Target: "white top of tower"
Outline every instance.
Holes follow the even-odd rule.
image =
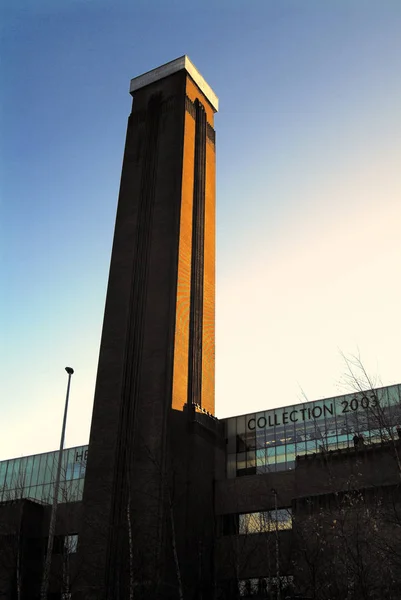
[[[195,83],[207,99],[216,113],[218,110],[218,98],[211,88],[187,56],[185,55],[132,79],[130,83],[130,92],[131,94],[137,90],[166,77],[181,70],[186,70]]]

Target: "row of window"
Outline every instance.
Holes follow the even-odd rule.
[[[20,488],[9,489],[5,488],[0,489],[0,502],[14,500],[23,499],[23,498],[35,501],[44,504],[51,504],[53,500],[54,490],[54,483],[32,486],[20,489]],[[63,481],[60,484],[58,499],[58,503],[75,502],[82,500],[84,483],[84,479],[76,479],[67,482]]]
[[[354,393],[324,400],[302,403],[296,405],[225,419],[228,436],[255,431],[259,433],[264,431],[268,434],[274,430],[284,432],[313,428],[315,424],[320,427],[326,423],[332,423],[341,422],[348,419],[355,420],[371,414],[377,421],[381,415],[382,409],[399,406],[401,397],[401,385],[395,385],[369,391]]]
[[[294,469],[296,457],[308,454],[315,454],[321,452],[355,447],[355,432],[352,432],[347,435],[344,435],[294,444],[290,444],[268,448],[248,451],[235,454],[231,454],[227,456],[227,474],[228,478],[288,470]],[[358,438],[362,443],[371,444],[379,443],[400,437],[401,430],[394,427],[381,432],[373,431],[364,431],[358,434]]]
[[[222,523],[223,535],[241,535],[261,533],[268,533],[292,529],[292,511],[290,507],[250,513],[245,513],[226,515],[222,516]]]
[[[65,535],[55,535],[53,543],[53,554],[73,554],[77,552],[78,540],[78,534],[69,534]]]
[[[261,597],[266,597],[273,592],[276,592],[278,588],[283,592],[291,592],[293,585],[293,576],[281,576],[277,577],[263,577],[239,580],[238,585],[239,595],[242,597],[256,596]]]
[[[41,502],[48,503],[52,501],[53,492],[58,462],[58,451],[20,458],[0,461],[0,501],[4,501],[19,498],[29,498]],[[76,501],[82,498],[83,479],[85,475],[88,446],[82,446],[64,450],[62,458],[61,483],[59,498],[59,502]]]
[[[292,512],[290,507],[281,509],[259,512],[239,514],[239,534],[246,534],[263,533],[287,530],[292,528]]]
[[[225,419],[227,440],[227,476],[231,478],[246,475],[294,469],[296,456],[315,453],[324,450],[334,450],[354,446],[354,435],[362,436],[366,443],[378,443],[401,435],[401,386],[396,385],[366,393],[356,394],[269,411]]]

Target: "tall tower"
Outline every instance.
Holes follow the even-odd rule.
[[[218,108],[218,98],[188,58],[184,56],[131,80],[130,92],[133,97],[132,111],[129,115],[99,359],[83,505],[84,521],[78,552],[84,566],[81,585],[83,598],[107,598],[128,597],[127,584],[139,591],[150,582],[165,578],[166,565],[165,546],[177,543],[174,537],[189,526],[189,496],[182,504],[181,513],[174,508],[176,522],[169,522],[168,514],[172,506],[172,464],[178,464],[176,471],[187,485],[190,478],[188,456],[194,454],[192,438],[188,434],[188,415],[193,413],[195,404],[214,414],[215,231],[215,145],[214,114]],[[178,566],[173,556],[170,571]],[[181,496],[188,495],[183,486]]]

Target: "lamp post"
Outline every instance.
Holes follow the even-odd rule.
[[[41,591],[41,600],[47,600],[47,596],[49,584],[53,546],[56,521],[56,517],[58,500],[62,462],[62,455],[63,451],[67,416],[71,377],[74,371],[71,367],[66,367],[65,369],[68,375],[68,379],[64,413],[61,435],[60,446],[59,450],[55,485],[54,490],[54,494],[51,512],[49,528],[48,543],[43,572]]]
[[[277,600],[281,600],[281,592],[280,571],[279,548],[278,520],[278,512],[277,495],[277,491],[273,488],[271,491],[274,496],[275,502],[275,544],[276,564],[276,568],[277,590]]]

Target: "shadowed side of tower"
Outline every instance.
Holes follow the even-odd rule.
[[[167,589],[175,586],[167,581],[180,579],[177,551],[183,553],[188,545],[184,533],[194,515],[188,504],[193,503],[192,468],[202,447],[208,456],[204,477],[209,494],[214,464],[213,443],[194,441],[194,416],[198,406],[214,414],[215,217],[215,138],[213,118],[218,106],[217,98],[187,57],[182,57],[131,81],[132,110],[128,123],[96,385],[84,495],[84,523],[78,550],[82,563],[81,598],[128,598],[127,590],[136,589],[135,596],[150,597],[150,589]]]

